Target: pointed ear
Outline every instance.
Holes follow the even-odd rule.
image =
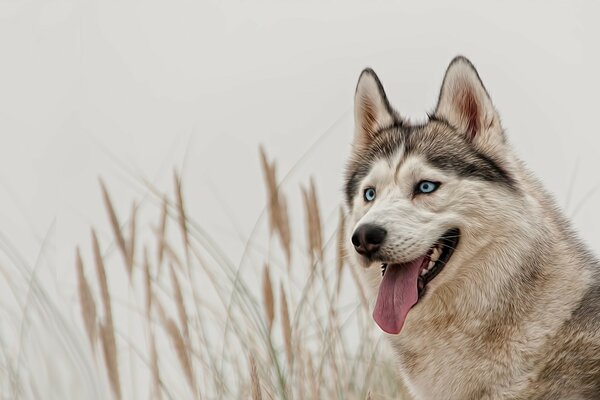
[[[438,103],[434,115],[447,121],[465,134],[467,139],[475,144],[491,144],[504,141],[499,117],[485,88],[476,70],[469,60],[459,55],[451,62],[446,72],[440,93]]]
[[[354,116],[355,120],[354,148],[358,148],[368,146],[380,130],[385,127],[392,125],[395,120],[393,111],[388,101],[382,85],[374,71],[369,68],[363,70],[359,78],[355,94]]]

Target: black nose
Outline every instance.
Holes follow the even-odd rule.
[[[376,225],[369,224],[365,224],[358,227],[354,232],[351,239],[356,251],[363,256],[369,257],[379,250],[387,234],[386,230]]]

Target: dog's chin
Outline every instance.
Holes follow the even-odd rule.
[[[420,265],[420,270],[417,282],[418,294],[419,300],[426,294],[428,286],[435,278],[439,276],[449,262],[453,254],[459,243],[460,235],[460,231],[457,227],[447,231],[432,245],[426,253],[414,260],[408,261],[384,261],[370,260],[360,256],[362,266],[369,267],[376,265],[380,267],[382,276],[391,268],[403,268],[405,265],[419,261]]]

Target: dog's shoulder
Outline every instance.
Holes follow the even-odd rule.
[[[567,398],[595,399],[600,398],[600,272],[600,264],[593,260],[594,277],[584,295],[570,317],[557,332],[554,336],[550,338],[540,353],[540,369],[535,378],[531,380],[529,385],[524,394],[518,398],[529,399],[544,399]]]

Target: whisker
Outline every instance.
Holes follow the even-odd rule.
[[[457,249],[456,248],[449,245],[443,244],[439,244],[440,249],[441,248],[445,248],[453,250],[453,251]]]
[[[446,235],[442,236],[442,238],[447,238],[460,237],[461,235],[459,232],[458,234]]]

